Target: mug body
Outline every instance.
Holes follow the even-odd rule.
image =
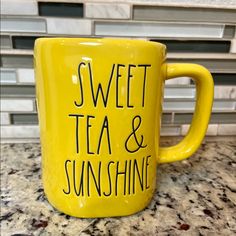
[[[165,56],[165,46],[161,44],[139,40],[117,39],[58,38],[36,40],[35,52],[36,88],[42,150],[42,176],[45,193],[50,203],[59,210],[69,215],[79,217],[102,217],[130,215],[145,208],[151,199],[155,189],[156,181],[156,170],[158,151],[164,80],[166,75]]]

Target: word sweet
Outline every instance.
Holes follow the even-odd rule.
[[[141,100],[140,102],[142,107],[144,107],[145,99],[145,87],[146,83],[147,71],[151,66],[150,64],[140,64],[136,65],[130,64],[126,65],[122,64],[114,64],[112,65],[108,83],[106,86],[100,82],[95,87],[94,81],[96,78],[93,74],[92,67],[90,62],[86,63],[85,62],[81,62],[78,67],[79,90],[80,94],[79,99],[75,100],[74,103],[77,107],[83,106],[85,102],[84,99],[84,85],[85,81],[82,76],[85,74],[85,70],[87,70],[89,79],[89,84],[91,91],[91,97],[94,107],[97,107],[99,99],[99,93],[102,100],[104,107],[108,107],[107,106],[112,83],[114,84],[113,88],[115,91],[115,104],[117,108],[123,108],[125,105],[123,105],[121,100],[124,100],[124,92],[122,91],[125,87],[121,85],[121,80],[126,80],[126,88],[127,92],[126,98],[126,107],[133,108],[135,104],[131,104],[131,95],[130,97],[131,92],[136,86],[135,80],[132,83],[132,80],[142,79],[142,85],[140,89]],[[140,71],[139,78],[134,78],[133,74],[135,69]],[[127,69],[127,73],[123,72]],[[135,94],[135,96],[139,96],[139,94]]]

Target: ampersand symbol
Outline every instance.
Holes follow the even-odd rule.
[[[132,132],[128,137],[125,143],[125,147],[128,152],[133,153],[137,152],[140,148],[144,148],[148,146],[147,145],[143,145],[144,138],[142,134],[140,137],[140,140],[138,140],[136,133],[136,132],[139,128],[141,124],[142,120],[140,116],[138,115],[134,117],[132,121]],[[137,145],[137,147],[136,148],[132,150],[133,149],[129,148],[129,144],[128,146],[129,140],[133,137]],[[135,123],[138,123],[136,125],[135,127]],[[137,119],[137,122],[136,121]]]

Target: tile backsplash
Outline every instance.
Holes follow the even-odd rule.
[[[225,135],[236,135],[236,9],[236,5],[231,0],[231,5],[225,4],[215,1],[216,5],[209,1],[172,0],[164,1],[152,1],[130,0],[126,1],[72,0],[1,0],[1,67],[0,71],[1,81],[1,135],[2,141],[16,141],[33,140],[38,141],[39,135],[37,112],[35,102],[35,82],[33,66],[33,51],[34,41],[40,37],[117,37],[138,38],[165,43],[168,49],[167,62],[179,62],[198,63],[208,68],[212,73],[215,83],[215,97],[212,114],[207,133],[208,136]],[[167,81],[165,89],[161,132],[162,136],[177,136],[186,134],[193,115],[196,90],[194,84],[188,76]]]

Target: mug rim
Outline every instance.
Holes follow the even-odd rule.
[[[122,44],[126,46],[148,46],[161,47],[166,50],[166,45],[159,42],[150,41],[150,40],[143,38],[129,38],[109,37],[41,37],[36,39],[34,47],[38,44],[40,44],[44,42],[56,43],[61,42],[70,42],[77,41],[80,43],[90,45],[109,44],[111,43]]]

